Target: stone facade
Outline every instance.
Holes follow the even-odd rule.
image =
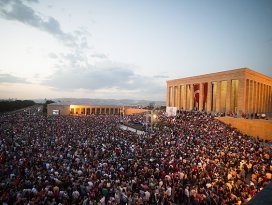
[[[101,106],[83,105],[70,105],[70,114],[84,115],[97,114],[104,114],[119,115],[124,113],[125,107],[123,106]]]
[[[203,75],[191,77],[176,79],[167,81],[167,92],[166,105],[172,107],[177,107],[178,109],[189,110],[195,109],[198,110],[204,110],[208,112],[220,112],[243,113],[241,112],[250,113],[272,113],[272,78],[247,68],[238,69]]]
[[[68,105],[48,104],[47,107],[47,115],[53,115],[53,111],[57,110],[59,111],[59,115],[69,115],[70,113],[70,106]]]
[[[143,113],[149,111],[145,109],[131,108],[125,108],[125,115],[138,114]]]
[[[58,103],[54,103],[47,105],[47,115],[54,115],[53,113],[58,110],[59,115],[82,115],[99,114],[118,115],[128,115],[138,113],[146,112],[146,110],[144,109],[139,109],[133,108],[126,106],[102,106],[82,105],[62,105]]]

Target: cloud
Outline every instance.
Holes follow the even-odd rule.
[[[56,71],[40,84],[48,86],[59,91],[72,91],[85,90],[89,93],[102,93],[107,97],[115,96],[121,98],[128,96],[139,99],[146,98],[162,99],[162,96],[165,91],[164,83],[159,82],[164,76],[159,76],[149,77],[136,74],[129,66],[109,61],[108,56],[102,53],[92,51],[92,54],[88,53],[90,47],[86,38],[92,34],[82,28],[71,33],[68,33],[62,30],[61,25],[58,20],[51,16],[46,16],[32,9],[27,3],[34,3],[39,1],[31,0],[25,2],[21,0],[0,0],[0,17],[9,20],[17,21],[33,27],[48,33],[72,49],[69,49],[68,53],[56,53],[52,52],[48,54],[48,57],[56,61]],[[7,74],[0,74],[0,82],[27,83],[25,79]],[[99,63],[95,62],[99,59]]]
[[[72,47],[83,48],[87,48],[88,44],[86,38],[82,34],[84,33],[81,31],[75,31],[73,34],[64,32],[61,28],[60,23],[54,18],[50,16],[43,16],[35,11],[30,7],[25,4],[20,0],[0,0],[0,16],[5,19],[10,20],[15,20],[25,24],[36,28],[46,32],[52,35],[59,40],[60,40],[66,45]],[[39,2],[34,0],[29,0],[29,2]]]
[[[115,87],[120,87],[124,86],[125,82],[133,76],[133,72],[129,70],[118,67],[107,67],[95,65],[92,66],[90,65],[87,67],[80,68],[62,69],[58,70],[43,83],[59,89],[97,89]]]
[[[39,28],[48,32],[49,33],[62,35],[63,33],[57,20],[52,17],[50,17],[46,20],[42,19],[32,8],[24,4],[19,0],[15,1],[7,1],[7,2],[4,7],[0,10],[1,12],[1,16],[9,20],[16,20],[29,25]]]
[[[102,53],[93,52],[93,54],[87,54],[90,48],[88,42],[87,37],[92,35],[83,27],[73,31],[74,32],[68,33],[63,31],[60,24],[56,18],[49,16],[45,16],[38,12],[34,10],[23,1],[21,0],[0,0],[0,17],[9,20],[17,21],[33,27],[48,33],[62,42],[67,46],[71,48],[68,53],[61,53],[57,54],[52,52],[48,54],[48,57],[57,61],[59,67],[64,67],[63,64],[67,67],[75,67],[89,64],[89,58],[103,59],[107,59],[106,55]],[[36,3],[39,1],[33,0],[29,0],[28,2]]]
[[[14,76],[10,74],[0,74],[0,83],[30,83],[26,81],[26,79]]]
[[[152,97],[159,100],[164,99],[165,85],[161,78],[155,77],[145,76],[137,74],[132,70],[134,66],[110,61],[105,55],[98,53],[94,53],[89,57],[95,57],[101,58],[101,61],[90,63],[84,52],[78,51],[80,52],[71,52],[58,54],[52,53],[48,55],[52,58],[56,58],[58,61],[57,69],[55,73],[47,77],[48,78],[41,83],[44,85],[49,86],[54,89],[60,91],[71,91],[84,90],[88,93],[94,93],[98,96],[104,94],[104,96],[116,98],[124,98],[128,97],[136,99],[140,99],[147,98],[152,99]]]
[[[38,3],[40,1],[36,0],[27,0],[25,1],[32,2]]]
[[[109,95],[113,96],[126,97],[126,93],[133,93],[136,98],[137,95],[138,99],[143,98],[143,96],[147,96],[151,97],[163,93],[165,88],[163,85],[154,78],[135,74],[133,71],[118,63],[109,62],[106,64],[104,63],[93,65],[84,66],[79,68],[63,69],[58,70],[46,80],[41,83],[44,85],[49,86],[55,89],[65,91],[69,90],[73,91],[79,89],[84,89],[90,92],[103,92],[110,91]]]
[[[161,78],[166,79],[164,78],[169,78],[169,76],[163,75],[155,75],[152,77],[157,78]]]
[[[90,56],[94,58],[98,58],[103,59],[108,57],[104,54],[102,53],[101,53],[95,53]]]
[[[57,54],[53,53],[49,53],[48,56],[49,57],[53,59],[57,59],[58,58]]]

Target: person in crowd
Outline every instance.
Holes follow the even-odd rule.
[[[270,141],[264,143],[260,140],[251,138],[224,124],[214,119],[213,115],[203,112],[192,111],[190,112],[182,111],[175,117],[166,117],[165,113],[159,113],[156,129],[151,133],[138,134],[127,130],[122,130],[119,125],[119,116],[109,115],[67,116],[51,116],[47,117],[34,112],[27,113],[19,112],[0,115],[0,203],[5,204],[98,204],[113,205],[117,204],[130,205],[150,204],[165,205],[169,204],[192,205],[244,204],[271,182],[272,169],[271,158]],[[142,123],[146,123],[144,114],[137,114],[126,118]]]

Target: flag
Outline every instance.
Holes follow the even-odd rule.
[[[200,89],[199,91],[200,87],[200,84],[195,84],[193,85],[194,89],[194,98],[195,102],[199,103],[199,97]]]

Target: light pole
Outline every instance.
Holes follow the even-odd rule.
[[[156,120],[157,116],[154,112],[154,110],[151,110],[151,130],[153,133],[153,127],[154,123]]]
[[[155,120],[156,122],[157,116],[154,111],[155,110],[150,110],[150,113],[146,113],[146,131],[148,131],[148,126],[149,118],[150,116],[150,129],[152,133],[153,131],[153,127]]]
[[[123,113],[122,112],[123,120],[124,122],[125,114],[125,109],[123,105],[122,111]]]
[[[148,118],[149,114],[147,112],[146,114],[146,132],[148,132]]]

